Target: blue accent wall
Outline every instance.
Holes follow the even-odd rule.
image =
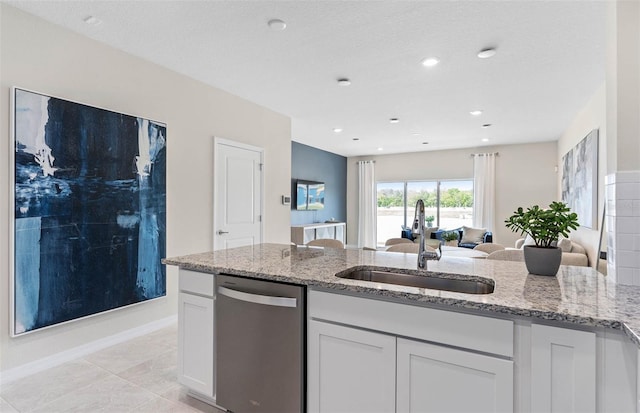
[[[292,175],[291,190],[292,198],[291,225],[297,225],[318,222],[323,222],[332,218],[341,222],[346,222],[346,192],[347,158],[330,152],[325,151],[292,141],[292,148],[291,152],[292,162],[291,171]],[[315,211],[297,211],[295,208],[296,180],[304,180],[325,182],[325,206],[323,210]]]

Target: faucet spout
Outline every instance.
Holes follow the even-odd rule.
[[[415,214],[417,218],[418,222],[418,233],[420,237],[420,244],[418,248],[418,269],[427,269],[427,252],[424,246],[424,202],[422,199],[418,199],[418,202],[416,202],[416,209]]]
[[[425,208],[423,200],[419,199],[416,204],[415,211],[414,230],[418,229],[419,239],[419,249],[417,263],[417,269],[426,269],[428,259],[435,259],[438,255],[426,251],[425,244]],[[416,223],[418,228],[416,228],[415,229]]]

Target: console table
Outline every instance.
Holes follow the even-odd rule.
[[[346,240],[346,223],[342,222],[334,222],[330,223],[317,223],[291,226],[291,241],[297,245],[304,245],[310,241],[316,239],[335,239],[340,240],[344,245]]]

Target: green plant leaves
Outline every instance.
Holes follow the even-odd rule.
[[[522,207],[518,207],[512,216],[505,220],[506,226],[514,232],[519,232],[521,235],[528,234],[534,239],[536,246],[547,247],[551,247],[551,243],[559,238],[559,234],[567,238],[571,231],[578,228],[577,214],[572,212],[568,206],[562,202],[553,201],[547,209],[542,209],[537,205],[530,207],[525,211]]]
[[[453,241],[457,240],[459,235],[457,231],[447,231],[442,234],[442,239],[446,241]]]

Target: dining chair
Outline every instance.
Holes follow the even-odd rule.
[[[332,239],[317,239],[309,241],[306,245],[309,246],[315,246],[320,247],[340,249],[344,249],[344,245],[340,240]]]

